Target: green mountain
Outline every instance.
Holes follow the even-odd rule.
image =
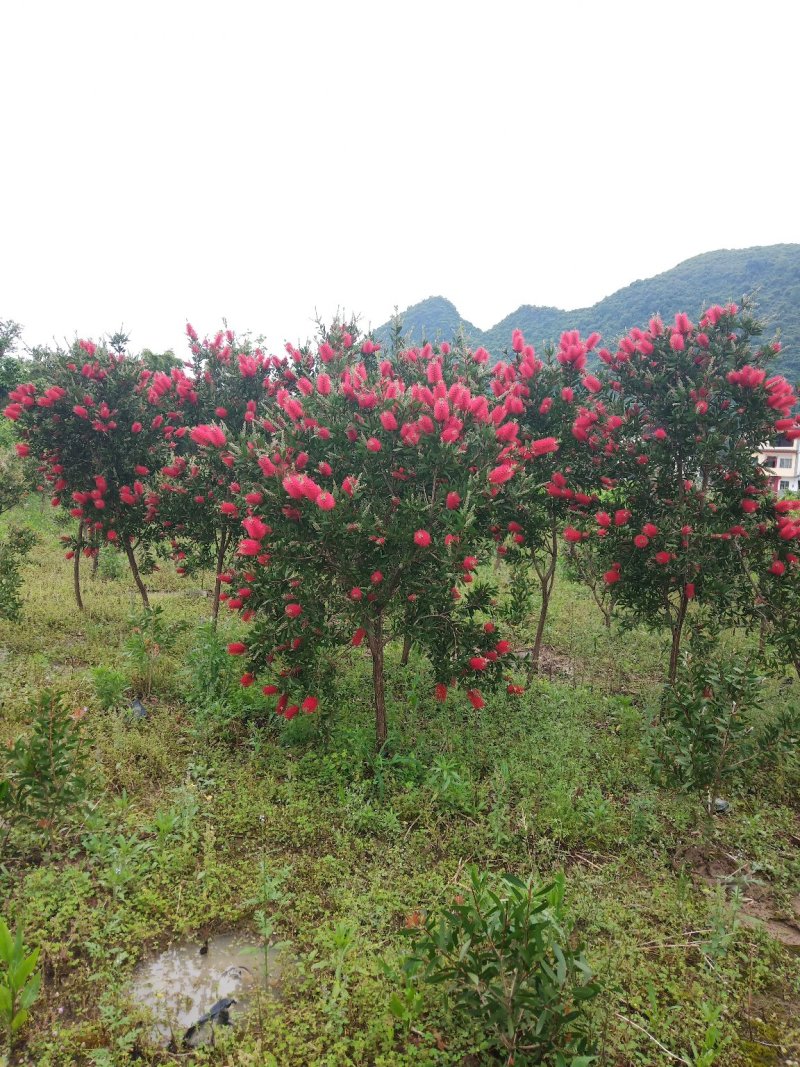
[[[800,244],[785,244],[734,250],[721,250],[696,256],[653,278],[636,281],[588,308],[566,311],[558,308],[524,305],[484,332],[460,316],[454,304],[442,297],[431,297],[402,312],[403,331],[414,344],[425,338],[449,340],[462,328],[473,345],[482,345],[497,355],[510,343],[512,330],[519,327],[536,346],[556,341],[565,329],[579,329],[584,336],[594,330],[599,331],[608,346],[634,326],[644,326],[656,312],[667,322],[680,310],[696,317],[708,304],[740,302],[746,294],[754,298],[758,315],[766,322],[767,337],[779,329],[784,351],[778,368],[793,380],[800,379]],[[389,336],[390,323],[375,332],[385,341]]]

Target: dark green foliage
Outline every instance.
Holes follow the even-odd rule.
[[[560,873],[550,884],[537,888],[531,878],[524,882],[509,874],[496,878],[473,867],[464,896],[458,895],[452,905],[440,913],[430,915],[415,936],[414,952],[406,965],[409,973],[420,973],[427,982],[445,984],[457,1008],[469,1015],[484,1032],[489,1030],[506,1063],[518,1066],[546,1063],[566,1067],[583,1067],[594,1061],[584,1004],[600,991],[580,950],[571,947],[565,926],[564,879]]]
[[[6,1042],[9,1054],[13,1051],[14,1036],[29,1018],[29,1010],[38,995],[41,983],[41,972],[35,973],[39,957],[39,948],[26,955],[23,942],[23,931],[21,926],[17,926],[16,935],[12,936],[4,919],[0,916],[0,1025],[6,1033]]]
[[[0,320],[0,399],[4,398],[9,390],[13,388],[23,380],[23,366],[20,360],[12,355],[22,331],[21,325],[11,320]]]
[[[21,503],[29,487],[26,466],[10,447],[6,448],[1,447],[3,443],[0,437],[0,515]],[[5,430],[5,427],[0,426],[0,430]]]
[[[16,830],[23,830],[52,839],[58,823],[78,807],[86,795],[85,752],[80,730],[62,695],[44,690],[30,705],[31,727],[29,735],[19,737],[8,750],[3,750],[3,765],[0,774],[0,815],[5,828],[4,845]]]
[[[22,603],[20,594],[21,578],[21,571],[25,558],[36,543],[37,537],[33,530],[26,526],[14,525],[9,528],[0,542],[0,618],[18,621],[21,615]]]
[[[533,344],[556,340],[564,330],[577,329],[585,335],[597,329],[608,343],[658,312],[666,321],[679,311],[690,311],[715,303],[740,302],[744,294],[753,294],[768,331],[779,325],[785,350],[776,368],[793,380],[800,377],[800,244],[784,244],[733,250],[719,250],[696,256],[653,278],[637,281],[588,308],[571,310],[524,305],[485,332],[460,317],[453,304],[441,297],[431,297],[409,308],[402,314],[404,331],[413,333],[416,340],[424,334],[450,340],[462,327],[470,341],[498,354],[505,348],[513,329],[521,329]],[[381,340],[388,338],[388,325],[375,332]]]
[[[709,814],[721,788],[740,779],[757,764],[796,748],[800,731],[800,714],[797,708],[787,704],[776,712],[766,715],[763,706],[765,681],[748,658],[717,653],[712,640],[697,636],[690,651],[683,658],[676,684],[665,689],[661,720],[654,733],[655,766],[666,783],[704,794]]]

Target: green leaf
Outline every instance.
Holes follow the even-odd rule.
[[[9,929],[4,920],[0,917],[0,960],[6,963],[10,963],[12,958],[13,944]]]
[[[37,947],[29,956],[14,967],[9,968],[9,984],[18,990],[22,989],[26,981],[37,965],[40,950]]]
[[[39,994],[41,983],[41,973],[37,973],[31,980],[24,989],[20,997],[20,1002],[22,1008],[29,1009]]]
[[[13,1033],[20,1029],[25,1023],[29,1016],[29,1012],[25,1009],[21,1009],[14,1017],[11,1023],[11,1032]]]

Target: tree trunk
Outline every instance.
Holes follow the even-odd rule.
[[[84,605],[82,600],[80,584],[80,561],[83,544],[83,533],[84,525],[82,520],[78,527],[75,552],[73,559],[73,586],[76,603],[80,611],[84,611]]]
[[[540,655],[543,636],[549,605],[550,593],[546,593],[543,584],[542,589],[542,597],[540,613],[534,643],[531,650],[528,671],[529,676],[538,672]]]
[[[534,644],[531,650],[528,672],[529,678],[538,671],[541,648],[554,582],[558,552],[558,542],[556,522],[553,517],[551,528],[551,539],[548,548],[549,560],[547,568],[543,571],[536,567],[540,583],[541,599],[541,605]]]
[[[125,542],[125,551],[133,577],[145,607],[149,608],[149,601],[147,591],[140,574],[133,549],[129,542]]]
[[[688,599],[685,593],[682,593],[678,614],[672,629],[672,642],[670,660],[668,681],[670,686],[675,684],[679,660],[681,639],[688,605]]]
[[[385,700],[383,624],[382,614],[378,613],[374,618],[368,630],[368,642],[372,658],[373,676],[374,702],[376,721],[376,745],[379,750],[387,740],[387,726]]]
[[[406,635],[404,638],[403,648],[401,656],[401,665],[404,667],[408,665],[409,658],[412,645],[412,640],[410,635]]]
[[[99,547],[93,556],[91,576],[93,578],[95,578],[97,574],[99,565],[100,550]]]
[[[220,602],[221,584],[221,576],[223,569],[225,556],[229,542],[228,530],[223,530],[219,544],[216,560],[216,567],[212,611],[212,624],[215,630],[217,626]]]

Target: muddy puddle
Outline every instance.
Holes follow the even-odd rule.
[[[174,1048],[195,1047],[212,1042],[214,1027],[236,1024],[254,1005],[259,992],[268,991],[271,996],[279,996],[280,966],[276,950],[269,950],[269,982],[265,979],[264,949],[251,934],[229,933],[210,938],[206,944],[193,940],[174,944],[158,955],[139,964],[133,975],[130,990],[131,1001],[146,1008],[152,1020],[151,1041]]]

